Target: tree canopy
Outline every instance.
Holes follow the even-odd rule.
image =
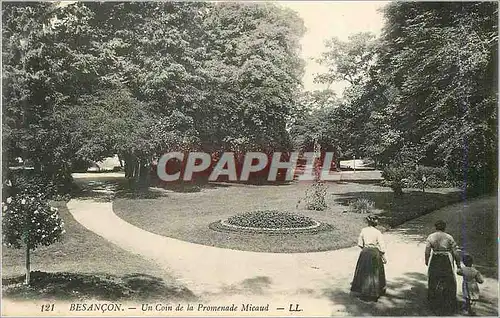
[[[301,86],[304,64],[300,57],[300,39],[305,31],[303,22],[295,12],[270,3],[79,2],[64,6],[53,3],[5,3],[3,7],[3,154],[11,161],[17,157],[34,162],[36,170],[66,172],[74,159],[96,160],[117,152],[136,172],[147,166],[164,151],[194,149],[212,152],[223,151],[310,149],[315,141],[342,156],[370,157],[380,164],[444,166],[466,185],[486,189],[496,186],[497,148],[497,84],[498,4],[491,2],[469,3],[390,2],[384,9],[385,25],[380,38],[368,33],[354,34],[345,41],[334,38],[327,42],[327,51],[317,58],[328,69],[315,80],[326,84],[341,81],[349,84],[341,97],[329,90],[304,93]]]
[[[388,73],[386,85],[394,89],[396,93],[394,99],[398,105],[392,115],[396,117],[395,126],[406,142],[416,144],[424,153],[424,161],[448,166],[464,183],[485,188],[494,186],[497,173],[497,61],[498,39],[498,4],[491,2],[476,3],[394,3],[385,8],[386,24],[381,46],[380,69]]]
[[[174,148],[204,149],[209,150],[261,149],[289,143],[286,124],[291,115],[304,67],[299,56],[299,40],[304,31],[302,22],[294,12],[272,4],[150,2],[115,3],[78,3],[63,6],[53,3],[7,3],[3,9],[4,85],[4,150],[7,158],[21,157],[34,162],[37,170],[67,169],[74,159],[96,160],[116,152],[126,161],[150,163],[153,157]]]
[[[381,164],[445,166],[466,186],[484,190],[496,187],[497,165],[497,87],[498,5],[492,2],[470,3],[439,3],[395,2],[384,7],[385,26],[379,39],[367,33],[355,34],[345,41],[334,38],[327,42],[328,51],[318,60],[327,67],[327,71],[317,76],[317,82],[328,83],[346,80],[349,84],[337,106],[323,111],[322,118],[335,117],[342,125],[333,125],[329,120],[317,121],[316,129],[307,129],[314,134],[325,130],[343,135],[342,139],[328,142],[346,145],[344,153],[371,158]]]

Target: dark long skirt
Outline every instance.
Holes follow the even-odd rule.
[[[428,269],[428,298],[430,309],[434,311],[437,314],[449,315],[455,313],[457,309],[457,298],[456,300],[457,287],[452,262],[449,255],[443,254],[433,254]]]
[[[361,252],[357,263],[353,281],[351,287],[351,292],[358,295],[362,298],[367,299],[376,300],[381,296],[385,294],[386,286],[386,281],[384,265],[382,260],[380,251],[376,248],[370,248],[364,247]]]

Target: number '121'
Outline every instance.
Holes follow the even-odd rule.
[[[44,304],[46,305],[42,305],[41,308],[41,312],[48,311],[53,311],[54,309],[54,304]]]

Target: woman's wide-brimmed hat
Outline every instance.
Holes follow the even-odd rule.
[[[377,215],[370,215],[366,217],[366,220],[367,222],[376,223],[378,222],[379,218]]]

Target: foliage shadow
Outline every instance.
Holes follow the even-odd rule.
[[[3,296],[14,299],[43,299],[66,300],[88,299],[109,300],[154,300],[179,299],[192,300],[196,298],[194,294],[187,288],[178,286],[169,286],[160,278],[149,275],[138,273],[129,274],[121,276],[105,274],[89,274],[66,272],[44,272],[36,271],[31,273],[31,285],[27,286],[23,284],[24,279],[24,275],[2,279],[3,291]]]

